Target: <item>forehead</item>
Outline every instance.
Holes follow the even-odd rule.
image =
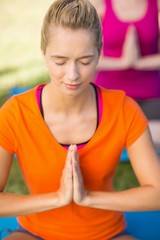
[[[47,48],[49,50],[51,50],[55,52],[53,53],[64,54],[69,52],[76,53],[80,52],[82,54],[86,53],[85,54],[90,52],[97,51],[96,46],[95,38],[95,34],[89,30],[83,29],[74,30],[67,28],[51,26],[49,30],[49,40]]]

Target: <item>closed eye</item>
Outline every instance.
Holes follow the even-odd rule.
[[[55,64],[60,66],[65,64],[65,62],[55,62]]]
[[[79,58],[79,62],[83,65],[87,65],[91,64],[92,60],[94,59],[94,55],[88,55],[90,56],[86,56]]]
[[[79,62],[83,65],[89,65],[91,63],[89,62]]]
[[[51,57],[53,61],[56,65],[60,65],[60,66],[65,64],[65,63],[67,60],[67,58],[62,56],[51,56]]]

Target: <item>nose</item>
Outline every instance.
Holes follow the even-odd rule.
[[[73,82],[78,79],[79,79],[80,75],[79,69],[77,63],[73,62],[75,63],[70,63],[67,67],[67,79],[71,81],[72,82]]]

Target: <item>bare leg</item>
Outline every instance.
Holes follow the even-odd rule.
[[[19,232],[14,232],[12,233],[5,238],[3,239],[6,240],[37,240],[37,238],[29,235],[30,234]]]
[[[13,232],[15,233],[12,233],[3,240],[35,240],[38,238],[29,235],[25,233],[17,232]],[[124,236],[115,237],[117,238],[112,238],[112,240],[137,240],[137,239],[131,236],[127,235],[122,235]]]

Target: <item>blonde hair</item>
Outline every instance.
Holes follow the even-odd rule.
[[[50,29],[51,25],[58,27],[58,26],[71,29],[72,30],[76,30],[83,29],[91,31],[95,36],[95,43],[97,47],[98,53],[100,54],[102,46],[102,36],[100,20],[95,8],[94,7],[88,0],[55,0],[49,8],[44,18],[41,31],[41,49],[44,54],[46,52],[46,48],[49,42],[49,37]]]

